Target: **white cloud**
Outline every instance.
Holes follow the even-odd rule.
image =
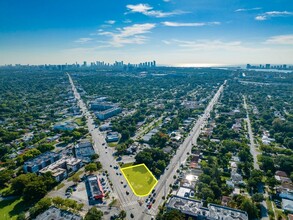
[[[99,35],[100,32],[104,32],[104,29],[101,28],[99,29],[95,32],[89,34],[90,36],[94,36]]]
[[[112,25],[116,23],[116,21],[114,20],[108,20],[104,22],[107,24]]]
[[[264,14],[271,16],[278,16],[289,15],[293,15],[293,12],[283,11],[269,11],[271,12],[267,12]]]
[[[252,11],[259,10],[262,8],[258,7],[254,7],[256,8],[241,8],[234,11],[237,12],[241,12]]]
[[[109,36],[112,38],[111,39],[108,43],[113,46],[116,47],[121,47],[125,45],[126,44],[144,44],[148,38],[142,34],[149,33],[151,29],[155,28],[156,25],[151,23],[146,23],[144,24],[136,24],[122,28],[118,28],[117,31],[119,32],[102,32],[98,34],[104,36]]]
[[[128,10],[129,10],[134,13],[136,12],[139,13],[146,13],[154,8],[152,7],[147,4],[140,4],[142,3],[135,5],[128,5],[126,6]]]
[[[73,41],[76,43],[84,44],[88,42],[93,40],[93,38],[78,38],[80,39]]]
[[[292,16],[293,14],[293,12],[283,11],[268,11],[270,12],[266,12],[255,17],[255,20],[261,21],[266,20],[272,17],[279,17]]]
[[[255,20],[262,21],[267,19],[267,17],[262,15],[258,15],[260,16],[257,16],[256,15]]]
[[[147,4],[145,4],[139,3],[141,4],[133,5],[127,5],[128,12],[126,13],[140,13],[145,15],[148,16],[159,18],[167,17],[175,15],[182,14],[186,13],[187,12],[180,11],[164,12],[157,10],[153,10],[153,7]]]
[[[267,44],[271,44],[288,45],[293,45],[293,34],[291,35],[283,35],[273,36],[268,39],[263,43]]]
[[[124,23],[131,23],[133,22],[129,19],[127,19],[122,22]]]
[[[233,50],[236,48],[238,48],[243,47],[241,41],[237,41],[225,42],[218,40],[201,40],[189,41],[173,39],[174,40],[168,41],[164,41],[162,42],[168,45],[173,44],[177,45],[177,46],[189,51],[207,51],[211,50],[211,51],[220,49],[223,50]]]
[[[166,22],[161,22],[163,25],[171,27],[198,27],[203,26],[214,25],[218,25],[221,23],[219,22],[201,22],[195,23],[197,22],[193,23],[184,23],[174,22],[164,21]]]

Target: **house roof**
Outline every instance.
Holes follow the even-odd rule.
[[[293,201],[291,200],[286,199],[282,199],[282,208],[287,211],[292,212],[293,212]]]
[[[275,174],[276,176],[287,177],[288,177],[286,173],[287,172],[281,171],[276,171]]]

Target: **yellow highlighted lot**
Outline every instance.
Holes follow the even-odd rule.
[[[126,179],[130,187],[135,195],[139,197],[143,197],[149,195],[156,185],[158,181],[147,167],[145,164],[138,164],[140,165],[136,165],[124,168],[120,168],[123,175]]]

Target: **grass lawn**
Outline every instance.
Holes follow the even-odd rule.
[[[58,190],[64,187],[66,185],[64,183],[60,183],[57,187],[56,185],[56,190]]]
[[[112,147],[117,147],[118,143],[119,142],[112,142],[107,144],[109,145],[107,146]]]
[[[78,126],[81,126],[85,124],[82,120],[82,118],[77,118],[76,117],[75,122]]]
[[[128,163],[124,164],[120,167],[122,168],[126,168],[132,166],[133,166],[134,163]]]
[[[149,195],[158,182],[151,172],[145,165],[146,164],[141,164],[137,165],[124,168],[120,168],[122,173],[126,179],[130,187],[136,196],[143,197]]]
[[[272,206],[272,203],[267,197],[266,202],[269,213],[270,219],[274,219],[274,215],[273,212],[274,214]]]
[[[76,176],[80,176],[83,172],[83,170],[80,170],[67,179],[68,182],[74,180],[72,179]]]
[[[4,188],[0,189],[0,194],[4,193],[9,190],[10,190],[10,185]]]
[[[23,202],[22,198],[15,198],[17,199],[13,199],[0,201],[0,219],[3,220],[15,220],[19,214],[30,207],[30,204]]]

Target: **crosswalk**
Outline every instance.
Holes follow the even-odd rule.
[[[136,205],[139,203],[136,201],[132,201],[125,204],[122,204],[122,207],[125,208],[131,206]]]
[[[148,214],[153,215],[151,216],[156,216],[156,212],[155,212],[154,208],[152,208],[148,210]]]

